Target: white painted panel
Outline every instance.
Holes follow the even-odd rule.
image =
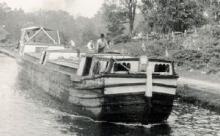
[[[63,46],[48,46],[47,50],[60,50],[65,49]]]
[[[105,85],[119,84],[122,83],[120,84],[127,83],[146,83],[146,79],[144,78],[106,78],[105,81]],[[153,83],[158,83],[168,85],[172,85],[176,86],[177,84],[177,79],[153,79]]]
[[[49,53],[48,59],[52,60],[55,59],[59,59],[57,58],[62,57],[66,59],[67,59],[72,57],[77,58],[77,53],[65,53],[59,52],[61,53],[57,52],[51,52],[53,53]]]
[[[35,50],[35,46],[29,46],[25,45],[24,48],[23,53],[34,52],[35,52],[36,48]]]
[[[82,57],[80,61],[80,63],[77,73],[78,76],[82,76],[84,68],[86,62],[86,58],[84,57]]]
[[[127,62],[131,64],[130,72],[138,72],[139,68],[139,61],[129,61],[131,62]]]
[[[146,87],[145,85],[139,85],[137,86],[127,86],[113,87],[105,88],[104,94],[116,94],[131,93],[139,93],[143,92],[144,94]],[[157,86],[153,86],[153,92],[155,92],[174,95],[176,94],[176,89],[174,88],[163,87]]]
[[[35,52],[37,47],[43,47],[48,49],[46,50],[60,50],[65,48],[62,46],[51,46],[47,45],[49,46],[41,45],[26,45],[25,44],[23,53],[34,52]]]
[[[105,81],[105,85],[119,84],[122,83],[145,83],[146,81],[146,79],[144,78],[106,78]]]
[[[138,86],[125,86],[115,87],[111,87],[105,88],[104,94],[117,94],[130,93],[134,93],[145,92],[146,87],[144,86],[146,85],[140,85]]]
[[[177,86],[177,79],[153,79],[153,83],[158,83],[168,85],[172,85]]]
[[[155,92],[167,94],[175,95],[176,93],[176,88],[160,87],[161,86],[153,86],[153,92]]]

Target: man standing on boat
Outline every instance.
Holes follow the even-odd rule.
[[[93,40],[90,40],[87,44],[87,49],[88,47],[89,51],[91,51],[95,50],[95,45]]]
[[[106,39],[105,40],[105,35],[103,34],[101,34],[100,37],[101,38],[97,40],[97,53],[104,53],[104,50],[106,47],[109,48],[109,46]]]
[[[76,50],[77,54],[77,57],[81,56],[80,55],[80,49],[78,48],[73,40],[70,40],[69,44],[70,42],[70,46],[71,50]]]

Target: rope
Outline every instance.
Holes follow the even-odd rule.
[[[131,69],[126,66],[120,63],[126,70],[131,71],[129,70]],[[111,58],[114,62],[119,63],[116,59],[112,58]]]

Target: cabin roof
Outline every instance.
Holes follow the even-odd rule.
[[[77,51],[75,50],[65,49],[62,49],[58,50],[46,50],[46,52],[51,53],[77,53]],[[64,46],[59,46],[62,47]]]
[[[167,59],[153,58],[149,58],[149,61],[154,62],[165,62],[170,63],[174,61],[172,61]]]
[[[30,44],[31,42],[31,44],[36,43],[36,36],[37,38],[40,34],[41,37],[43,33],[45,35],[42,40],[42,37],[37,40],[40,40],[40,43],[51,43],[52,41],[52,44],[60,44],[60,38],[59,33],[58,31],[43,27],[39,26],[31,26],[33,27],[22,28],[21,31],[22,32],[21,35],[20,41],[21,41],[26,44]],[[45,37],[47,38],[44,38]]]
[[[42,28],[47,31],[54,31],[54,30],[44,27],[37,26],[34,26],[30,27],[22,28],[23,31],[31,30],[32,31],[37,31],[41,29]]]
[[[90,54],[83,55],[85,56],[94,57],[100,59],[107,60],[111,59],[122,60],[120,61],[126,60],[139,61],[140,57],[131,56],[127,55],[124,55],[116,53],[114,54],[115,53],[110,53],[94,54],[90,53]],[[149,61],[154,62],[161,62],[168,63],[172,63],[173,61],[167,59],[159,58],[152,57],[151,59],[151,57],[147,59],[149,59]]]
[[[101,53],[97,54],[99,53],[88,53],[84,56],[92,57],[101,58],[111,59],[112,58],[136,58],[138,57],[134,57],[126,55],[119,54],[115,53],[117,54],[108,53],[104,53],[100,54]]]

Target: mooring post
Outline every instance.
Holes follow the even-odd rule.
[[[153,90],[152,83],[152,67],[147,58],[146,63],[146,82],[145,97],[145,103],[146,103],[144,107],[144,110],[146,114],[143,115],[143,119],[147,121],[148,123],[150,120],[151,113],[152,103],[152,88]]]
[[[140,69],[144,70],[145,68],[146,76],[146,81],[145,96],[147,98],[151,98],[152,96],[152,89],[153,91],[152,82],[152,65],[150,64],[147,56],[141,56],[140,58],[140,62],[141,66],[140,64]]]
[[[146,77],[147,77],[146,81],[146,85],[145,96],[149,98],[153,97],[152,96],[152,92],[153,88],[152,83],[153,85],[152,80],[152,67],[149,63],[148,61],[146,69]]]

